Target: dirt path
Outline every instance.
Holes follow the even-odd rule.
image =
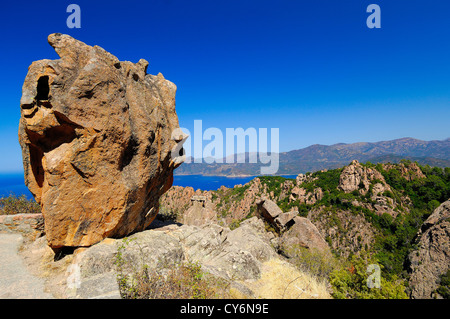
[[[18,254],[18,249],[23,240],[22,235],[15,233],[13,234],[0,234],[0,298],[5,299],[45,299],[54,298],[51,294],[44,292],[44,280],[32,275],[28,270],[22,259]]]

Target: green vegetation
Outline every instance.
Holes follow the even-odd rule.
[[[440,284],[436,291],[437,291],[442,298],[446,299],[450,299],[450,269],[446,272],[448,273],[443,274],[440,279],[441,279]]]
[[[358,255],[353,255],[348,259],[344,260],[335,256],[312,249],[307,249],[303,247],[290,247],[288,251],[284,252],[294,257],[290,258],[290,262],[302,271],[313,275],[320,280],[326,280],[332,285],[332,297],[339,299],[407,299],[406,288],[401,280],[395,277],[389,279],[384,277],[382,271],[376,274],[375,269],[371,269],[368,265],[378,265],[378,261],[373,255],[363,251]],[[379,275],[379,286],[371,287],[368,286],[368,281],[375,282],[376,275]]]
[[[365,163],[364,167],[376,169],[380,172],[391,189],[383,192],[382,195],[393,200],[394,205],[387,203],[398,214],[395,218],[385,213],[381,215],[376,214],[373,208],[376,203],[372,198],[374,185],[383,181],[376,179],[372,180],[366,194],[359,190],[367,188],[363,183],[359,184],[360,189],[349,193],[342,192],[338,187],[342,169],[336,169],[312,173],[308,181],[300,185],[310,194],[314,194],[319,187],[324,195],[313,204],[307,204],[296,201],[289,201],[289,197],[279,200],[275,195],[280,194],[282,178],[264,177],[264,183],[269,186],[269,191],[273,191],[279,207],[284,211],[298,209],[301,216],[307,216],[308,212],[315,208],[330,212],[327,216],[328,227],[336,226],[340,237],[348,231],[340,225],[338,215],[340,211],[348,211],[355,215],[362,214],[377,232],[374,245],[362,247],[367,250],[365,257],[359,256],[351,256],[350,261],[340,261],[345,267],[333,270],[329,277],[335,291],[334,296],[338,298],[406,298],[404,282],[408,279],[407,268],[408,256],[414,248],[414,241],[417,233],[426,218],[443,202],[450,198],[450,168],[443,169],[438,167],[421,166],[416,163],[425,176],[404,175],[399,165],[389,165]],[[368,289],[366,284],[368,259],[373,264],[381,265],[382,273],[382,289]],[[448,285],[449,279],[448,274],[442,278],[442,283],[438,291],[442,296],[448,296]],[[408,161],[400,162],[408,169],[412,163]],[[326,236],[327,243],[332,244],[332,238]],[[363,240],[359,235],[359,241]]]
[[[233,219],[230,225],[229,226],[230,230],[234,230],[234,229],[238,228],[243,220]]]
[[[381,270],[379,274],[379,286],[369,288],[368,281],[376,281],[377,272],[368,267],[371,265],[379,265],[375,257],[363,252],[358,256],[353,255],[349,260],[342,263],[331,272],[329,279],[333,289],[333,297],[339,299],[409,299],[405,291],[406,289],[402,282],[395,277],[388,279],[384,278]]]
[[[282,189],[282,184],[289,180],[294,181],[296,181],[294,179],[290,179],[279,176],[259,176],[258,178],[260,179],[261,183],[267,187],[267,193],[270,193],[269,194],[273,192],[273,198],[277,198],[280,196]]]
[[[311,192],[318,188],[322,189],[323,197],[313,205],[300,204],[296,202],[289,203],[285,200],[278,203],[283,210],[287,211],[294,207],[304,214],[315,207],[328,207],[337,213],[340,210],[346,210],[356,214],[363,214],[366,220],[370,222],[379,233],[373,250],[378,262],[382,265],[388,279],[396,276],[402,278],[406,277],[405,263],[408,255],[413,248],[413,241],[418,230],[425,220],[439,204],[450,198],[450,168],[431,167],[418,165],[426,177],[409,180],[402,176],[399,166],[394,165],[392,169],[386,170],[382,164],[365,163],[363,166],[377,169],[391,187],[393,191],[387,191],[382,194],[393,199],[397,203],[396,210],[398,214],[395,219],[387,214],[378,215],[372,210],[367,208],[362,205],[354,206],[353,201],[369,204],[374,204],[371,199],[373,185],[383,182],[376,179],[371,181],[368,193],[363,196],[358,190],[348,194],[338,189],[339,179],[342,169],[336,169],[323,172],[316,172],[311,175],[312,181],[303,183],[302,187]],[[406,197],[410,197],[412,206],[408,207],[410,213],[405,213],[401,200]],[[407,168],[411,165],[411,161],[402,161],[403,165]],[[360,188],[365,187],[361,182]]]
[[[0,214],[12,215],[13,214],[29,213],[31,214],[36,213],[40,213],[41,211],[40,205],[33,200],[28,200],[25,195],[17,196],[12,193],[9,197],[0,198]]]
[[[250,187],[250,183],[248,183],[240,187],[234,187],[231,191],[231,195],[235,197],[233,198],[236,200],[240,200],[244,197],[245,193],[246,190]]]
[[[422,166],[418,165],[426,177],[424,178],[408,180],[401,176],[401,171],[397,168],[393,168],[389,170],[384,170],[382,165],[378,164],[376,167],[394,191],[394,195],[398,194],[403,196],[407,196],[411,199],[412,205],[409,213],[401,214],[395,219],[378,220],[379,227],[383,233],[377,238],[376,245],[377,257],[389,275],[405,276],[405,266],[406,258],[413,248],[413,240],[419,229],[425,220],[439,204],[450,198],[450,168],[443,169],[436,167]],[[403,164],[407,167],[412,163],[408,161],[403,161]]]
[[[306,190],[307,204],[280,194],[290,194],[295,184],[295,180],[276,176],[259,176],[264,192],[285,212],[298,209],[300,216],[306,217],[312,211],[321,214],[319,218],[326,228],[334,228],[336,233],[326,235],[325,239],[331,247],[335,242],[342,244],[350,230],[345,226],[341,216],[342,212],[349,212],[356,216],[363,216],[372,227],[374,232],[374,242],[368,243],[361,234],[356,234],[353,250],[357,249],[347,258],[339,257],[344,251],[338,248],[334,253],[334,260],[326,259],[310,251],[300,248],[296,257],[289,260],[302,269],[321,278],[326,278],[332,284],[335,298],[406,298],[406,283],[408,279],[408,256],[415,248],[415,239],[418,231],[423,223],[440,204],[450,198],[450,168],[444,168],[417,165],[413,168],[411,161],[401,161],[402,165],[373,164],[369,162],[360,165],[366,168],[376,169],[384,177],[371,180],[369,184],[360,183],[359,188],[347,194],[338,187],[343,168],[315,172],[307,175],[306,181],[300,186]],[[229,190],[219,191],[214,194],[215,201],[220,202],[217,206],[223,217],[230,217],[231,202],[242,200],[251,183]],[[380,194],[385,199],[384,203],[396,213],[394,215],[376,213],[375,205],[379,204],[373,195],[376,183],[384,184],[383,178],[391,188]],[[381,272],[381,288],[371,289],[367,287],[367,267],[371,264],[379,265]],[[442,296],[447,298],[449,290],[449,273],[441,279],[441,285],[437,291]],[[254,209],[242,220],[232,219],[230,228],[238,228],[242,221],[254,215]],[[416,170],[418,166],[423,174]]]

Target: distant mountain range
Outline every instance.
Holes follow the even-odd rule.
[[[348,164],[355,159],[361,162],[384,163],[396,163],[403,159],[407,159],[425,165],[444,167],[450,167],[450,138],[440,141],[424,141],[412,138],[403,138],[394,140],[370,143],[366,142],[347,144],[341,143],[328,146],[316,144],[302,149],[279,153],[279,169],[277,175],[291,175],[341,167]],[[222,176],[260,175],[260,167],[269,165],[259,163],[254,164],[248,163],[249,153],[236,155],[241,158],[245,155],[246,163],[223,164],[215,163],[210,164],[204,163],[184,163],[175,171],[175,175],[199,175]]]

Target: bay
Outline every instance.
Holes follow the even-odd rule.
[[[6,173],[0,174],[0,198],[9,196],[13,194],[17,196],[25,195],[28,199],[32,199],[33,197],[31,193],[26,186],[24,181],[24,177],[23,173]]]
[[[187,187],[189,186],[194,188],[194,191],[198,189],[207,191],[219,189],[222,185],[228,188],[233,188],[234,186],[239,184],[244,185],[258,176],[231,177],[221,176],[214,176],[192,175],[174,175],[174,180],[173,185]],[[290,178],[296,178],[297,175],[283,175],[283,177]]]
[[[222,176],[186,175],[174,175],[174,179],[173,186],[192,187],[196,190],[198,189],[207,191],[216,190],[223,186],[228,188],[232,188],[236,185],[243,185],[255,178],[257,176],[230,177]],[[24,177],[22,173],[8,173],[6,174],[0,174],[0,197],[6,197],[12,194],[19,196],[24,194],[27,198],[32,199],[33,197],[24,183]],[[283,175],[283,177],[290,178],[295,178],[297,175]]]

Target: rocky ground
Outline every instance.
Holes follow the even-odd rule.
[[[183,262],[195,262],[200,264],[203,271],[211,277],[226,283],[228,297],[249,298],[330,298],[330,291],[326,283],[298,270],[277,253],[277,239],[273,233],[266,231],[262,220],[255,217],[246,221],[239,227],[234,230],[210,223],[199,226],[184,225],[156,220],[151,229],[129,236],[126,240],[118,239],[107,239],[89,248],[76,250],[74,254],[57,256],[48,246],[45,236],[38,237],[32,240],[21,240],[22,234],[14,228],[0,238],[9,243],[2,246],[5,258],[0,262],[4,276],[0,277],[0,284],[3,298],[121,298],[117,280],[118,268],[118,251],[124,266],[121,271],[132,273],[136,268],[145,267],[161,270]],[[288,284],[295,280],[295,285]],[[19,253],[18,246],[22,247]]]

